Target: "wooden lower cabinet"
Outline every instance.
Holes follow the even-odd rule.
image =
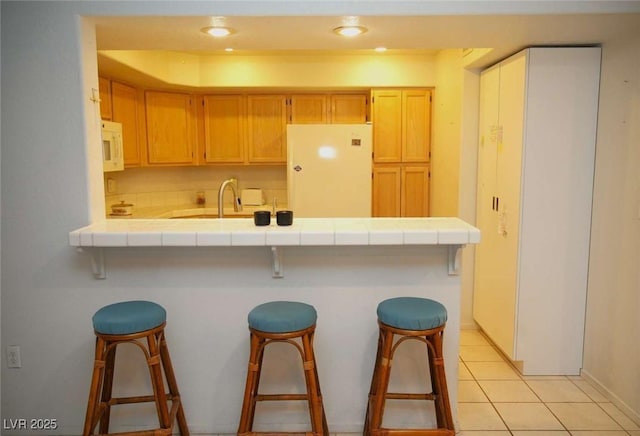
[[[373,170],[372,216],[377,217],[424,217],[429,216],[429,166],[376,166]]]
[[[373,175],[372,188],[373,192],[372,205],[372,215],[375,217],[396,217],[400,216],[401,210],[401,167],[378,167],[373,169]]]
[[[429,216],[429,166],[407,166],[402,169],[402,180],[401,184],[402,188],[401,197],[401,216],[406,217],[424,217]]]

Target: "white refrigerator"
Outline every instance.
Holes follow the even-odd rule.
[[[372,153],[372,124],[292,124],[287,126],[287,150],[288,154],[287,167],[288,206],[293,212],[295,217],[371,217]]]

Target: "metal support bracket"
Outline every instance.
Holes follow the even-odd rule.
[[[453,276],[455,275],[459,275],[460,261],[460,257],[461,249],[465,245],[448,245],[448,274]]]
[[[284,277],[282,257],[282,247],[273,246],[271,247],[272,259],[272,278],[282,278]]]
[[[87,251],[90,256],[91,262],[92,271],[94,278],[99,279],[106,279],[106,275],[105,258],[104,249],[100,247],[88,248],[84,248],[80,247],[76,250],[79,252]]]

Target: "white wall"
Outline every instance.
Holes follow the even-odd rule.
[[[584,363],[584,372],[600,384],[640,423],[640,317],[640,122],[640,36],[634,39],[604,45],[601,75],[600,110],[599,110],[592,223],[592,235],[590,255]]]
[[[250,288],[251,298],[233,293],[235,265],[260,268],[269,256],[241,251],[231,258],[213,256],[223,267],[209,271],[199,254],[179,251],[141,252],[135,267],[108,256],[107,267],[120,271],[103,282],[92,279],[87,258],[68,247],[67,233],[90,222],[89,199],[95,197],[88,175],[86,141],[93,134],[85,129],[85,100],[78,14],[114,13],[112,2],[2,2],[2,12],[2,160],[1,165],[2,253],[1,344],[19,344],[22,348],[23,368],[2,370],[2,418],[47,417],[58,419],[65,433],[77,433],[82,423],[92,361],[91,314],[102,305],[128,298],[153,298],[170,308],[170,340],[181,388],[206,402],[190,401],[188,414],[202,419],[209,431],[235,431],[213,426],[211,416],[236,416],[237,401],[212,402],[213,389],[197,377],[205,367],[192,371],[183,364],[196,362],[195,349],[209,333],[206,320],[212,316],[228,322],[235,336],[246,333],[241,313],[227,313],[212,300],[212,292],[248,307],[266,290],[294,296],[296,283],[277,289],[270,278],[254,275]],[[637,414],[640,410],[639,390],[638,313],[638,190],[638,60],[639,40],[605,46],[597,160],[585,364],[585,370]],[[241,14],[246,2],[158,2],[152,7],[145,2],[120,3],[118,13]],[[283,13],[302,14],[347,12],[337,3],[310,7],[309,2],[251,3],[254,14]],[[241,372],[223,360],[213,384],[224,386]],[[372,9],[354,7],[349,12],[412,12],[389,2],[380,2]],[[172,275],[153,266],[177,263],[180,272]],[[231,354],[231,363],[246,351],[240,340]],[[207,358],[222,359],[206,347]],[[415,11],[425,11],[425,6],[415,5]],[[192,336],[195,327],[203,337]],[[226,390],[216,394],[235,396]],[[339,290],[339,282],[330,283]]]

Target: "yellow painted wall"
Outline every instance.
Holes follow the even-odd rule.
[[[212,87],[315,87],[320,88],[353,87],[406,87],[435,86],[435,55],[429,53],[408,55],[383,53],[363,54],[303,54],[299,55],[283,54],[260,54],[250,55],[233,53],[225,54],[204,54],[198,55],[164,51],[100,51],[101,55],[160,81],[178,86],[205,88]]]
[[[462,103],[462,85],[463,81],[462,50],[451,49],[438,52],[436,59],[436,87],[433,110],[433,133],[431,181],[431,216],[458,216],[460,148],[461,139]]]

